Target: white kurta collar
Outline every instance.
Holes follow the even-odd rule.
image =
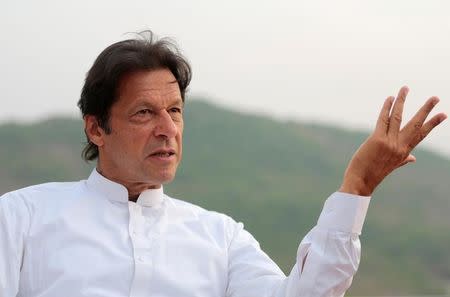
[[[92,190],[98,193],[112,201],[121,202],[125,203],[129,201],[128,196],[128,191],[125,186],[116,182],[112,181],[108,179],[102,175],[94,168],[89,177],[87,181],[87,186]],[[136,203],[142,206],[148,207],[152,207],[159,206],[163,202],[164,198],[163,188],[162,186],[157,189],[148,189],[142,192],[139,196]]]
[[[149,207],[158,207],[162,203],[164,199],[163,187],[161,184],[161,187],[157,189],[148,189],[142,192],[141,193],[138,198],[137,203],[138,204],[142,206]]]

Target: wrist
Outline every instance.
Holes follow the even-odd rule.
[[[344,180],[338,191],[344,193],[345,193],[362,196],[371,196],[375,188],[375,187],[371,185],[363,178],[356,176],[352,176],[354,177],[348,177],[344,178]]]

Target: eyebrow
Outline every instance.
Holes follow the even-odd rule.
[[[172,100],[170,100],[168,105],[173,105],[177,104],[184,105],[184,102],[181,97],[176,97],[176,99]]]
[[[136,103],[134,104],[134,108],[141,106],[153,107],[156,105],[144,99],[138,99]],[[184,106],[184,102],[181,97],[178,97],[178,96],[173,99],[171,99],[167,100],[168,104],[167,105],[169,106],[178,104]]]

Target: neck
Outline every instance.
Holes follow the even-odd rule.
[[[152,185],[147,183],[130,181],[120,177],[113,174],[108,174],[110,173],[105,170],[103,170],[99,164],[98,164],[96,169],[99,174],[110,180],[120,184],[124,186],[128,190],[128,194],[129,200],[130,201],[136,202],[140,194],[144,191],[148,189],[157,189],[161,187],[161,185]]]

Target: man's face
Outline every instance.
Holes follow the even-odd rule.
[[[182,156],[183,104],[179,87],[173,74],[166,69],[136,72],[126,75],[121,79],[118,90],[118,99],[111,107],[109,117],[110,134],[103,134],[99,149],[99,168],[103,175],[127,186],[140,185],[146,188],[158,188],[161,184],[169,182],[173,179]]]

